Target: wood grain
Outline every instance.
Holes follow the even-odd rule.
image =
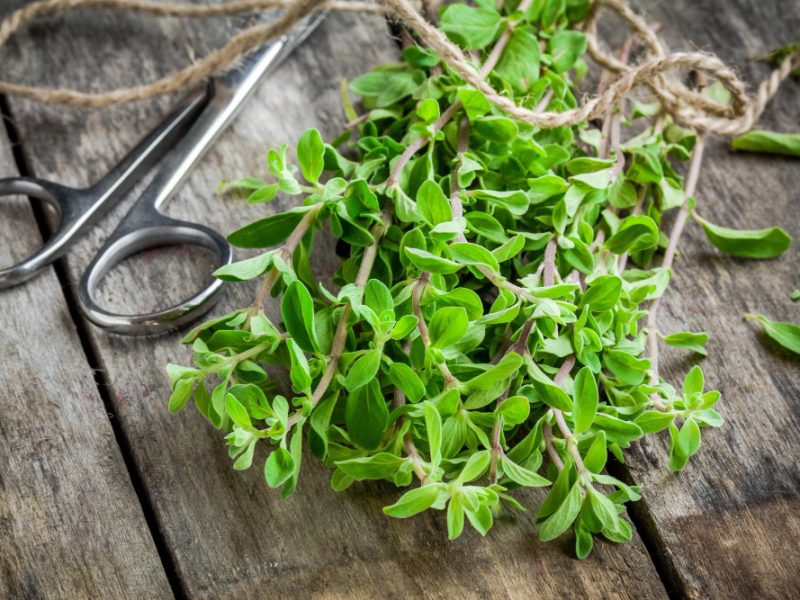
[[[100,357],[112,399],[176,566],[183,590],[189,597],[224,598],[243,594],[330,598],[485,597],[544,598],[561,597],[664,598],[664,590],[639,538],[624,547],[601,543],[589,561],[572,560],[571,540],[540,545],[528,514],[502,520],[485,541],[469,534],[455,543],[447,543],[443,514],[398,522],[382,515],[380,507],[393,501],[397,492],[370,484],[338,495],[330,491],[325,470],[311,460],[305,461],[299,491],[290,501],[282,501],[266,488],[259,468],[243,473],[233,472],[220,435],[192,410],[174,417],[166,413],[168,386],[162,370],[166,362],[188,362],[189,352],[179,347],[177,334],[145,339],[123,338],[92,329],[88,333]],[[396,58],[396,48],[379,19],[333,15],[257,94],[169,206],[168,213],[229,230],[263,213],[286,209],[288,200],[259,208],[211,194],[221,180],[262,172],[265,149],[296,138],[305,127],[316,126],[330,136],[342,125],[336,77],[357,75],[375,64]],[[54,26],[42,26],[20,36],[2,68],[6,76],[50,84],[111,87],[141,81],[185,61],[185,52],[169,50],[193,43],[199,55],[229,30],[214,24],[147,23],[149,35],[170,41],[148,49],[139,40],[144,27],[136,18],[115,16],[112,31],[80,38],[102,22],[90,16]],[[80,185],[98,176],[164,112],[164,102],[89,113],[46,108],[13,99],[12,108],[24,137],[24,146],[37,173]],[[107,302],[137,310],[176,299],[211,268],[182,248],[169,254],[147,253],[134,263],[140,274],[125,266],[109,277]],[[65,261],[73,284],[100,240],[109,234],[112,216]],[[219,312],[248,303],[255,289],[244,285],[229,289]],[[55,49],[45,54],[24,53],[23,49],[40,46],[45,38]],[[87,157],[82,169],[72,170],[77,157]],[[98,68],[94,56],[107,57]]]
[[[51,268],[24,286],[0,291],[0,439],[0,599],[162,598],[172,596],[168,582],[78,337],[55,273]],[[2,198],[0,209],[0,264],[6,266],[23,258],[41,244],[41,238],[27,198]],[[4,131],[0,136],[0,176],[18,175]]]
[[[750,261],[721,256],[706,240],[698,224],[688,226],[675,267],[675,277],[662,305],[660,328],[665,332],[706,330],[710,335],[708,359],[698,362],[687,352],[661,345],[663,376],[678,385],[693,363],[702,365],[708,386],[723,393],[718,408],[727,421],[721,430],[704,430],[701,450],[679,475],[667,470],[667,446],[664,436],[657,442],[641,443],[628,462],[633,478],[645,484],[644,510],[640,517],[677,592],[692,598],[796,598],[800,593],[800,554],[795,550],[800,533],[800,361],[757,332],[757,328],[742,318],[744,312],[759,312],[776,320],[800,322],[800,305],[791,302],[789,293],[800,286],[798,263],[800,236],[800,161],[730,152],[723,140],[714,139],[707,153],[697,195],[700,214],[714,223],[736,228],[784,227],[795,239],[794,245],[780,260]],[[738,67],[754,85],[768,73],[766,65],[748,63],[748,58],[795,40],[800,29],[800,4],[771,1],[694,2],[682,0],[670,3],[642,2],[650,19],[664,24],[663,32],[672,50],[694,47],[713,52]],[[758,126],[784,132],[798,132],[800,85],[795,81],[786,83]]]

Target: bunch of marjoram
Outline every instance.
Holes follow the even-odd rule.
[[[194,351],[194,367],[168,366],[173,388],[169,410],[178,411],[193,397],[196,408],[224,433],[235,469],[250,469],[258,445],[270,448],[263,468],[267,484],[288,497],[298,485],[304,448],[332,469],[331,488],[340,492],[357,480],[384,479],[402,489],[385,514],[402,519],[429,509],[445,511],[450,538],[458,538],[466,522],[485,535],[498,511],[524,509],[515,496],[520,488],[543,487],[549,491],[534,516],[543,541],[573,529],[578,557],[588,556],[596,533],[618,543],[631,538],[631,526],[620,515],[641,490],[603,472],[609,453],[622,462],[624,449],[647,434],[670,435],[670,468],[680,470],[701,445],[701,429],[723,424],[715,406],[721,394],[705,389],[702,370],[695,366],[676,387],[659,378],[654,357],[658,340],[704,355],[705,333],[657,331],[654,311],[669,282],[677,235],[670,240],[661,229],[662,215],[674,209],[699,219],[713,245],[736,254],[762,258],[780,255],[791,242],[783,230],[731,231],[699,217],[692,196],[703,141],[650,104],[634,104],[629,116],[614,110],[600,130],[591,124],[535,129],[498,112],[482,93],[465,85],[433,52],[413,45],[403,51],[403,62],[382,66],[350,82],[350,89],[362,98],[364,113],[357,116],[345,93],[345,111],[352,121],[334,145],[325,143],[317,130],[306,130],[296,145],[297,167],[288,161],[286,145],[267,154],[272,183],[250,178],[228,183],[226,188],[249,192],[251,202],[270,202],[279,192],[297,199],[293,208],[249,224],[229,235],[234,247],[263,249],[263,253],[220,269],[215,275],[227,281],[261,280],[253,305],[200,325],[184,338]],[[521,106],[559,111],[576,106],[576,84],[586,72],[586,37],[574,27],[587,16],[588,2],[538,2],[524,14],[496,8],[494,2],[480,1],[477,8],[454,3],[443,10],[439,27],[480,62],[490,84]],[[318,232],[327,227],[336,239],[341,262],[331,285],[316,280],[311,269]],[[269,296],[280,298],[281,320],[271,322],[262,309]],[[620,143],[620,122],[633,122],[641,132]],[[686,185],[675,166],[690,161]],[[274,377],[275,365],[287,370],[289,382]]]

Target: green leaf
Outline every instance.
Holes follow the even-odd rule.
[[[546,487],[552,485],[549,480],[530,470],[518,465],[505,456],[502,456],[501,462],[503,473],[512,481],[524,487]]]
[[[495,365],[486,371],[470,380],[465,384],[468,389],[473,390],[488,390],[498,383],[509,377],[519,369],[523,362],[523,358],[515,352],[509,352]]]
[[[615,234],[609,238],[605,245],[610,252],[617,254],[649,249],[655,247],[659,239],[659,232],[658,227],[651,217],[640,215],[633,215],[625,218],[621,223]]]
[[[391,293],[384,283],[377,279],[370,279],[365,286],[363,299],[364,303],[378,315],[382,320],[385,313],[391,313],[390,321],[394,319],[394,302]]]
[[[764,153],[777,154],[796,157],[800,157],[800,134],[788,134],[759,130],[752,130],[734,139],[731,144],[734,149],[753,152]]]
[[[612,309],[616,304],[620,297],[622,286],[622,281],[618,276],[610,275],[602,275],[593,279],[589,285],[590,286],[580,299],[579,308],[586,306],[593,312],[601,312]]]
[[[461,340],[467,331],[469,324],[467,313],[465,309],[461,307],[441,307],[434,315],[429,324],[429,334],[432,347],[443,349]]]
[[[636,417],[634,421],[642,430],[645,433],[652,433],[661,431],[667,428],[674,420],[674,414],[657,411],[646,411]]]
[[[507,425],[512,426],[520,424],[526,421],[530,413],[530,403],[526,397],[518,395],[509,397],[502,401],[497,407],[495,412],[502,417]]]
[[[226,281],[246,281],[262,276],[272,265],[272,261],[274,254],[273,250],[251,258],[225,265],[216,270],[213,275],[219,279]]]
[[[247,198],[247,202],[251,204],[257,204],[271,202],[276,197],[280,184],[278,183],[272,183],[274,184],[265,185],[252,192]]]
[[[532,34],[523,28],[515,28],[495,69],[496,74],[520,92],[528,91],[533,84],[539,79],[540,63],[540,49],[538,39]]]
[[[686,398],[694,394],[699,394],[703,392],[704,384],[704,376],[702,370],[699,366],[694,366],[687,375],[684,380],[683,387],[683,393]]]
[[[195,385],[195,379],[191,378],[183,378],[176,381],[169,399],[168,408],[169,406],[169,412],[174,413],[179,411],[188,403]]]
[[[579,31],[569,30],[561,30],[556,33],[550,38],[549,45],[549,50],[552,57],[552,68],[558,73],[563,73],[571,69],[579,57],[586,51],[587,45],[587,40],[585,35]]]
[[[704,332],[680,332],[661,337],[663,341],[672,346],[689,349],[703,356],[707,355],[705,345],[708,339],[708,334]]]
[[[461,4],[450,4],[445,9],[440,18],[439,27],[451,38],[467,49],[480,49],[485,47],[493,41],[497,35],[501,25],[501,15],[495,11],[484,8],[474,8]]]
[[[468,88],[460,88],[458,91],[458,97],[470,121],[491,112],[491,105],[482,92]]]
[[[617,530],[619,526],[619,518],[615,504],[604,495],[596,490],[591,486],[587,486],[587,493],[589,498],[592,511],[604,529],[613,530]]]
[[[286,330],[295,341],[305,352],[314,353],[319,353],[319,345],[316,337],[314,308],[311,296],[304,284],[299,281],[294,281],[287,288],[281,302],[281,310]]]
[[[792,239],[780,226],[757,230],[737,230],[715,225],[699,217],[695,212],[695,218],[699,220],[710,242],[720,250],[733,256],[761,259],[773,258],[781,255],[790,247]]]
[[[268,485],[273,488],[279,487],[291,478],[295,469],[295,464],[292,455],[285,448],[277,448],[270,453],[265,465],[265,478]]]
[[[229,234],[227,239],[233,246],[241,248],[264,248],[274,246],[285,241],[300,222],[309,207],[300,208],[267,217],[249,224]]]
[[[572,411],[573,407],[572,401],[568,395],[557,385],[533,379],[532,384],[542,402],[554,408],[567,412]]]
[[[233,422],[235,424],[243,429],[249,430],[253,429],[249,414],[243,405],[231,394],[226,394],[225,404],[226,412]]]
[[[318,129],[307,129],[301,136],[298,142],[297,149],[297,158],[304,177],[309,182],[316,184],[324,168],[324,160],[325,146]]]
[[[406,247],[405,250],[406,255],[413,264],[422,271],[439,274],[447,274],[454,273],[462,268],[462,265],[456,262],[430,253],[426,251],[415,248]]]
[[[388,421],[389,416],[386,402],[381,392],[380,384],[376,379],[372,379],[365,385],[350,393],[347,398],[345,416],[345,420],[350,438],[354,443],[363,448],[370,450],[377,448],[381,443]]]
[[[401,389],[409,400],[413,403],[419,402],[425,395],[425,387],[417,374],[408,365],[398,362],[393,362],[389,370],[389,375],[390,379],[395,386]]]
[[[443,192],[441,188],[435,181],[429,179],[424,181],[417,191],[416,198],[417,207],[421,215],[429,225],[434,226],[440,223],[447,222],[452,219],[452,213],[450,204],[448,199]]]
[[[462,534],[464,523],[464,510],[463,505],[458,494],[455,494],[451,499],[448,505],[447,516],[448,538],[450,540],[456,539]]]
[[[310,427],[308,435],[309,441],[309,448],[314,456],[320,460],[324,459],[327,454],[328,446],[328,432],[331,416],[338,400],[338,392],[329,395],[320,402],[314,409],[309,420]]]
[[[565,498],[556,511],[547,518],[541,525],[539,531],[539,538],[543,541],[548,541],[554,539],[567,530],[577,517],[580,511],[582,499],[581,488],[580,484],[576,482],[572,486]]]
[[[335,463],[337,467],[353,479],[359,481],[364,480],[391,479],[398,468],[407,460],[398,456],[384,452],[373,455],[338,461]]]
[[[290,375],[292,386],[297,392],[302,393],[310,391],[310,387],[312,380],[309,365],[306,356],[292,338],[288,338],[286,342],[291,362]]]
[[[492,115],[475,118],[472,122],[472,132],[476,135],[489,141],[501,144],[508,144],[512,142],[517,138],[519,131],[517,124],[512,120],[502,116]],[[496,193],[501,194],[501,192]]]
[[[487,249],[479,245],[466,242],[457,242],[449,245],[448,250],[451,257],[456,261],[462,264],[487,267],[495,273],[499,273],[499,265],[496,257]]]
[[[428,484],[408,491],[394,504],[383,508],[383,512],[390,516],[398,518],[406,518],[419,513],[431,507],[437,499],[439,495],[440,488],[438,484]]]
[[[800,326],[789,322],[775,322],[762,315],[752,314],[745,314],[746,318],[758,320],[763,326],[765,333],[771,338],[783,347],[797,354],[800,354]]]
[[[428,438],[431,459],[431,463],[435,468],[441,463],[442,457],[442,421],[441,416],[435,406],[429,402],[424,402],[424,417]]]
[[[591,425],[597,411],[599,397],[597,383],[589,367],[583,367],[576,376],[573,385],[573,393],[574,403],[573,419],[575,426],[574,434],[580,433],[588,429]]]
[[[348,372],[344,383],[344,387],[351,392],[365,385],[370,381],[374,379],[378,372],[380,365],[382,354],[381,349],[377,348],[368,351],[357,359],[351,366]]]
[[[584,465],[588,470],[594,473],[600,473],[606,464],[607,458],[607,438],[605,432],[601,430],[595,436],[592,443],[583,459]]]
[[[456,481],[461,484],[477,479],[484,473],[489,466],[490,462],[490,453],[487,449],[472,453],[461,471]]]

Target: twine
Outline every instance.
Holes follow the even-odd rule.
[[[603,94],[587,100],[576,108],[562,112],[550,112],[522,107],[498,92],[481,77],[477,64],[430,22],[407,0],[378,0],[371,2],[351,0],[237,0],[215,5],[166,4],[149,0],[40,0],[13,12],[0,23],[0,46],[25,25],[36,19],[80,9],[101,9],[138,12],[159,17],[193,18],[231,16],[273,9],[281,10],[280,16],[270,23],[254,25],[238,33],[226,44],[193,64],[151,83],[99,93],[23,85],[0,80],[0,93],[12,94],[47,103],[96,108],[151,98],[184,90],[230,68],[238,58],[289,32],[298,21],[310,13],[321,10],[384,14],[399,21],[412,31],[467,83],[481,91],[493,105],[520,121],[542,128],[570,125],[605,115],[636,87],[644,85],[653,90],[664,108],[676,120],[699,131],[735,135],[750,130],[780,86],[800,62],[799,51],[788,57],[759,86],[754,96],[750,98],[745,84],[732,69],[715,56],[701,52],[682,52],[666,54],[655,32],[622,0],[595,0],[584,27],[589,55],[600,65],[619,76]],[[646,58],[640,65],[630,66],[601,49],[595,28],[602,8],[611,10],[637,34],[646,52]],[[731,106],[720,104],[667,76],[669,72],[679,68],[692,69],[720,82],[731,94]]]

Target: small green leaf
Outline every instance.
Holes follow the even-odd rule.
[[[178,380],[177,380],[173,388],[168,404],[169,412],[174,413],[179,411],[188,403],[195,385],[195,379],[191,378],[183,378]]]
[[[304,284],[299,281],[293,281],[287,288],[281,302],[281,310],[285,326],[288,333],[304,351],[311,353],[319,353],[319,345],[316,338],[315,325],[314,304],[310,294]]]
[[[533,34],[523,28],[515,28],[495,69],[496,73],[518,91],[525,92],[539,79],[540,65],[540,49],[539,42]]]
[[[609,238],[605,245],[610,252],[617,254],[649,249],[655,247],[659,239],[659,232],[658,227],[651,217],[640,215],[633,215],[625,218],[621,223],[615,234]]]
[[[213,275],[219,279],[226,281],[245,281],[253,279],[262,275],[272,266],[274,251],[270,251],[251,258],[225,265],[216,270]]]
[[[448,36],[460,43],[465,49],[478,49],[483,48],[492,42],[497,35],[501,24],[501,15],[493,9],[482,8],[474,8],[461,4],[449,4],[440,17],[439,26]]]
[[[577,481],[572,486],[565,498],[556,511],[547,518],[541,525],[539,531],[539,538],[543,541],[548,541],[554,539],[567,530],[577,517],[580,511],[582,499],[581,486]]]
[[[428,484],[408,491],[394,504],[383,508],[383,512],[388,515],[398,518],[407,518],[425,510],[432,506],[437,499],[439,495],[440,488],[438,484]]]
[[[290,377],[293,388],[300,393],[308,392],[312,381],[309,365],[306,356],[292,338],[288,338],[286,342],[290,357],[291,364],[290,373]]]
[[[442,421],[441,416],[435,406],[429,402],[424,402],[424,416],[427,433],[432,465],[436,467],[441,463],[442,457]]]
[[[574,380],[573,389],[574,406],[573,419],[575,426],[575,433],[580,433],[588,429],[591,425],[597,411],[599,397],[597,383],[589,367],[583,367],[578,373]]]
[[[607,440],[605,432],[601,430],[595,436],[592,443],[583,459],[584,465],[588,470],[594,473],[600,473],[606,464],[607,458]]]
[[[443,192],[441,188],[435,181],[429,179],[424,181],[417,191],[416,198],[417,207],[421,215],[429,225],[434,226],[440,223],[447,222],[452,219],[452,213],[449,201]]]
[[[449,245],[448,250],[452,258],[461,264],[487,267],[497,274],[499,271],[499,265],[495,256],[488,250],[480,245],[466,242],[457,242]]]
[[[389,375],[390,379],[395,386],[401,389],[409,400],[413,403],[419,402],[425,395],[425,387],[417,374],[408,365],[398,362],[393,362],[389,370]]]
[[[294,473],[295,465],[291,454],[285,448],[277,448],[270,453],[265,465],[265,478],[268,485],[273,488],[277,488],[290,479]]]
[[[436,311],[429,324],[429,333],[431,345],[436,348],[445,348],[461,340],[468,328],[469,322],[466,310],[460,307],[443,307]]]
[[[273,215],[249,224],[229,234],[227,239],[233,246],[241,248],[264,248],[274,246],[286,240],[302,219],[308,208],[304,207]]]
[[[773,258],[781,255],[790,247],[792,239],[780,226],[757,230],[737,230],[715,225],[699,217],[695,212],[695,218],[699,220],[710,242],[716,247],[722,251],[733,256],[761,259]]]
[[[672,346],[689,349],[703,356],[707,355],[705,345],[708,339],[708,334],[704,332],[678,332],[666,336],[662,336],[663,341]]]
[[[379,369],[382,355],[381,349],[377,348],[368,351],[357,359],[351,366],[344,383],[344,387],[351,392],[365,385],[370,381],[374,379]]]
[[[244,406],[231,394],[227,394],[225,401],[226,412],[233,422],[242,429],[251,430],[253,427],[248,413]]]
[[[518,395],[509,397],[502,401],[497,407],[495,412],[502,417],[507,425],[512,426],[520,424],[526,421],[530,413],[530,403],[526,397]]]
[[[472,454],[463,468],[456,481],[462,484],[476,479],[482,475],[489,466],[490,460],[490,452],[487,450],[481,450]]]
[[[734,139],[731,144],[733,148],[738,150],[762,153],[778,154],[796,157],[800,157],[800,134],[788,134],[759,130],[752,130]]]
[[[462,268],[462,265],[456,262],[430,253],[426,251],[415,248],[405,247],[405,252],[410,261],[420,270],[438,274],[447,274],[454,273]]]
[[[324,156],[325,148],[324,143],[318,130],[314,129],[307,129],[301,136],[298,142],[297,149],[297,158],[304,177],[308,181],[315,184],[317,183],[324,167]]]
[[[519,485],[527,487],[546,487],[551,485],[551,481],[543,477],[538,474],[515,463],[505,456],[501,460],[504,475]]]
[[[619,299],[622,287],[622,281],[619,277],[612,275],[602,275],[592,280],[586,292],[580,298],[579,309],[587,305],[592,312],[601,312],[612,309],[616,304]]]
[[[533,379],[532,383],[534,388],[542,401],[549,406],[564,411],[568,412],[572,411],[573,407],[572,401],[568,395],[557,385]]]
[[[789,322],[775,322],[762,315],[750,314],[745,314],[746,318],[758,320],[763,326],[765,333],[771,338],[783,347],[797,354],[800,354],[800,326]]]
[[[455,540],[460,536],[463,530],[464,522],[464,509],[460,500],[460,496],[456,493],[451,499],[448,505],[447,515],[448,537],[449,540]]]
[[[549,45],[549,50],[552,57],[552,68],[558,73],[563,73],[571,69],[579,57],[586,51],[587,45],[587,40],[585,35],[579,31],[569,30],[561,30],[556,33],[550,38]]]
[[[345,416],[345,421],[350,439],[360,447],[370,450],[377,448],[381,443],[388,421],[389,416],[386,402],[381,392],[380,384],[376,379],[372,379],[365,385],[350,393],[347,398]]]

